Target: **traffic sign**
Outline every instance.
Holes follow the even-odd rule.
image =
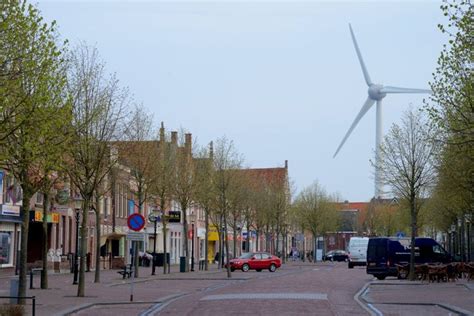
[[[134,213],[129,216],[127,220],[127,224],[130,229],[134,231],[140,231],[145,225],[145,219],[142,215],[138,213]]]
[[[145,237],[145,234],[141,232],[130,232],[126,235],[126,239],[132,241],[144,241]]]

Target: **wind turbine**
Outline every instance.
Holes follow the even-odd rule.
[[[374,84],[371,80],[360,51],[350,23],[349,25],[350,31],[353,42],[361,67],[366,83],[368,86],[368,96],[360,111],[355,118],[352,124],[339,145],[333,157],[334,159],[350,135],[361,119],[376,102],[376,124],[375,147],[375,162],[376,166],[380,163],[380,147],[382,140],[382,100],[387,94],[396,93],[431,93],[431,90],[425,89],[416,89],[388,86],[384,86],[380,84]],[[382,185],[379,172],[376,167],[375,171],[375,198],[381,196],[382,192]]]

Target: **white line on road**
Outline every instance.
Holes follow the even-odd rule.
[[[207,295],[200,300],[225,300],[248,299],[252,300],[261,299],[286,299],[309,300],[327,300],[327,294],[323,293],[238,293],[234,294]]]

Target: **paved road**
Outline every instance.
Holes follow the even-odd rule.
[[[237,271],[232,274],[236,277],[245,276],[251,276],[251,279],[228,282],[216,288],[211,288],[193,293],[169,303],[161,309],[160,315],[284,315],[367,315],[367,312],[362,309],[353,298],[360,288],[371,278],[366,275],[363,269],[347,270],[347,264],[340,263],[336,264],[320,264],[316,266],[306,265],[289,265],[273,274],[267,271],[259,272],[252,271],[245,273]]]
[[[102,270],[100,284],[93,283],[93,272],[86,273],[86,297],[76,298],[77,285],[72,285],[72,274],[50,274],[49,290],[39,290],[39,276],[35,277],[34,290],[28,290],[28,295],[35,295],[37,299],[37,315],[139,315],[143,316],[156,315],[298,315],[474,315],[474,280],[469,281],[465,279],[447,283],[426,283],[401,281],[393,278],[382,281],[378,281],[366,274],[364,267],[347,268],[347,263],[312,263],[290,262],[274,273],[266,271],[258,272],[252,271],[245,273],[236,270],[228,280],[225,272],[212,265],[209,271],[198,271],[187,273],[179,273],[177,266],[172,267],[172,274],[162,275],[160,268],[155,276],[150,276],[151,268],[140,268],[140,278],[123,280],[116,270]],[[11,275],[0,275],[0,295],[8,295]],[[129,302],[133,282],[134,301]],[[0,303],[4,303],[7,299],[1,299]],[[26,310],[29,315],[31,305]]]

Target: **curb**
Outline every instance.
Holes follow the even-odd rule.
[[[363,295],[363,293],[365,293],[372,282],[367,282],[354,296],[353,298],[359,305],[360,306],[372,316],[380,316],[380,315],[374,312],[367,304],[362,303],[359,297]]]
[[[367,291],[370,286],[383,285],[423,285],[423,283],[416,282],[406,283],[395,283],[393,282],[389,283],[385,283],[374,281],[370,281],[365,284],[354,296],[354,300],[365,310],[372,316],[379,316],[384,315],[374,307],[373,308],[373,304],[377,304],[381,305],[385,304],[394,305],[413,305],[424,306],[422,305],[431,306],[437,306],[448,311],[453,312],[459,315],[464,316],[474,316],[474,313],[463,309],[457,306],[452,305],[443,303],[415,303],[393,302],[378,302],[370,303],[363,297]],[[362,302],[364,300],[365,304]]]

